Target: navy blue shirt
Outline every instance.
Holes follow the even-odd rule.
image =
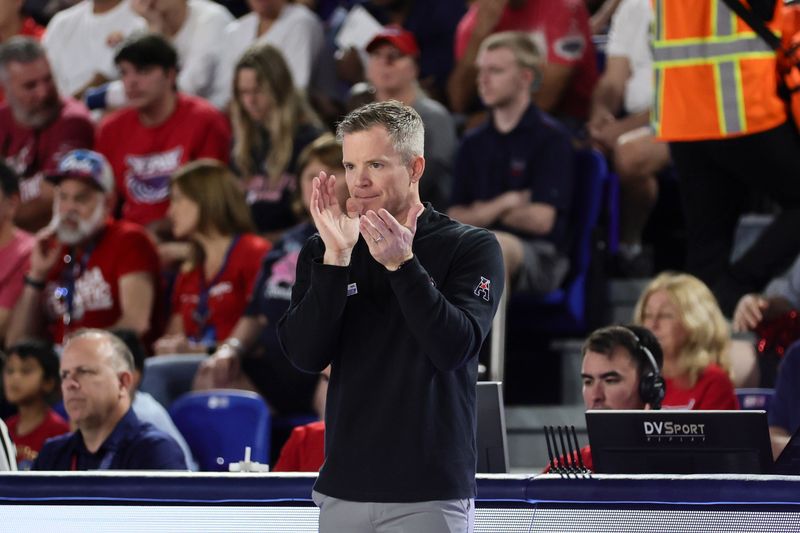
[[[556,120],[531,105],[513,130],[507,133],[498,132],[491,120],[467,133],[463,139],[456,158],[453,190],[451,205],[469,205],[476,201],[490,200],[508,191],[531,190],[531,201],[551,205],[557,209],[556,222],[548,235],[532,235],[498,224],[489,228],[508,232],[524,239],[543,238],[552,242],[562,253],[569,246],[567,231],[568,213],[571,206],[574,180],[574,150],[568,133]]]
[[[34,463],[32,470],[48,471],[87,470],[186,470],[186,460],[178,444],[169,436],[148,423],[140,421],[130,408],[95,454],[89,451],[85,446],[80,430],[47,440]]]
[[[255,385],[273,409],[281,414],[303,413],[313,411],[312,402],[319,374],[302,372],[292,365],[282,352],[279,345],[276,330],[277,323],[288,308],[296,276],[296,266],[300,252],[307,239],[317,232],[312,222],[304,222],[286,231],[282,237],[265,256],[244,316],[266,319],[266,324],[261,330],[260,339],[242,360],[242,369]]]

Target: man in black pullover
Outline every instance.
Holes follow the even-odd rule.
[[[475,440],[475,388],[479,349],[490,328],[503,287],[503,264],[499,244],[490,232],[455,222],[419,201],[419,182],[424,170],[422,120],[413,109],[394,101],[366,105],[352,112],[338,125],[337,134],[342,140],[347,183],[350,193],[346,213],[340,209],[333,191],[335,177],[322,173],[314,181],[310,210],[319,234],[310,238],[300,254],[290,308],[277,326],[283,351],[298,368],[315,373],[332,364],[326,411],[326,458],[313,494],[320,511],[320,532],[472,532],[474,513],[476,451]]]

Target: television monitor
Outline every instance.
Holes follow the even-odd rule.
[[[509,466],[502,386],[501,382],[487,382],[477,382],[477,456],[477,473],[508,473]]]
[[[766,415],[766,411],[748,411],[604,410],[591,410],[586,412],[587,427],[595,473],[632,474],[660,473],[669,474],[724,473],[761,474],[771,473],[773,463]]]

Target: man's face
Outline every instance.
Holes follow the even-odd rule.
[[[367,70],[367,77],[377,91],[393,93],[399,91],[406,90],[411,87],[417,77],[417,69],[415,61],[411,56],[403,54],[398,48],[387,42],[376,47],[370,52]]]
[[[494,108],[506,106],[525,92],[531,92],[532,73],[520,66],[511,50],[507,48],[497,48],[492,50],[485,50],[480,53],[476,61],[476,66],[478,70],[477,82],[479,95],[486,106],[490,108]]]
[[[58,239],[63,243],[69,245],[78,244],[92,235],[100,228],[108,213],[107,197],[95,188],[81,180],[67,178],[62,180],[56,191],[56,196],[54,204],[54,213]]]
[[[6,96],[16,121],[29,128],[40,128],[51,122],[59,115],[61,104],[47,59],[42,57],[28,63],[9,62],[6,67],[6,80],[5,84]]]
[[[639,372],[635,361],[625,348],[617,347],[610,356],[592,351],[587,351],[583,359],[581,373],[583,384],[583,396],[586,409],[643,409],[644,405],[639,396]]]
[[[400,223],[404,223],[412,199],[411,194],[412,175],[411,166],[405,164],[402,157],[394,148],[388,133],[383,126],[375,126],[370,129],[345,135],[343,141],[343,164],[350,195],[358,206],[361,215],[368,210],[377,211],[382,207],[393,215]]]
[[[175,72],[171,69],[165,69],[156,65],[138,67],[127,61],[120,61],[118,67],[128,101],[130,106],[140,111],[146,111],[159,106],[172,93],[175,80]]]
[[[105,338],[92,336],[86,336],[74,339],[68,342],[62,354],[60,365],[61,385],[65,408],[70,419],[80,428],[91,428],[103,425],[114,413],[128,393],[121,376],[112,366],[111,346]]]

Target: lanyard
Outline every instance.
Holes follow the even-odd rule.
[[[198,334],[194,340],[211,344],[216,342],[214,325],[209,324],[210,314],[209,298],[211,289],[219,280],[226,270],[232,252],[239,240],[240,235],[236,234],[233,238],[226,252],[221,265],[219,269],[210,282],[206,283],[204,269],[200,264],[200,274],[199,278],[200,286],[197,305],[192,313],[192,318],[198,327]]]
[[[64,302],[66,309],[62,317],[65,330],[70,326],[74,315],[75,297],[75,288],[77,279],[85,272],[92,254],[100,237],[98,236],[87,245],[79,261],[75,261],[75,251],[74,247],[70,249],[63,259],[65,266],[62,272],[62,283],[60,287],[56,289],[56,297],[60,300]]]

